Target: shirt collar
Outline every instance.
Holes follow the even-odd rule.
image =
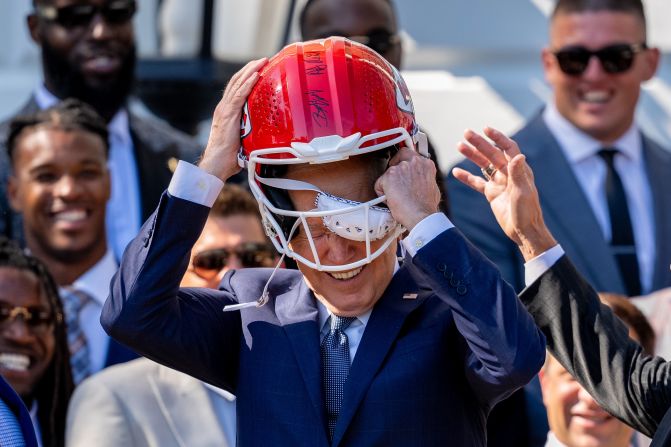
[[[73,282],[72,287],[76,289],[84,292],[91,296],[98,304],[103,305],[109,293],[109,286],[111,279],[116,272],[118,266],[112,251],[108,249],[105,255],[90,269]]]
[[[115,138],[120,143],[128,147],[132,141],[130,132],[128,112],[123,108],[120,108],[108,124],[108,131],[111,137],[110,141]],[[44,84],[40,84],[35,90],[34,95],[35,100],[40,109],[45,109],[53,106],[61,100],[47,89]]]
[[[553,135],[557,140],[562,150],[568,159],[570,163],[578,163],[592,156],[596,155],[598,151],[604,147],[603,143],[593,138],[576,127],[564,117],[559,112],[554,103],[549,103],[546,107],[543,113],[543,118],[547,126]],[[634,122],[627,131],[618,139],[608,146],[617,149],[628,158],[635,162],[640,162],[642,155],[642,138],[637,125]]]
[[[215,387],[207,383],[203,382],[201,382],[207,389],[216,394],[222,397],[228,401],[230,402],[234,402],[236,400],[236,396],[220,388]]]

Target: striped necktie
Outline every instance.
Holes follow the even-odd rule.
[[[2,399],[0,399],[0,446],[5,447],[25,447],[25,442],[22,431],[16,416]]]
[[[330,331],[324,338],[321,344],[322,376],[322,382],[327,414],[330,440],[332,440],[337,419],[341,408],[344,386],[349,373],[350,365],[350,358],[348,338],[344,332],[351,323],[355,321],[357,317],[341,317],[331,314],[330,321]]]
[[[62,299],[66,320],[68,336],[68,343],[70,351],[70,358],[73,376],[75,384],[79,383],[91,374],[90,357],[90,353],[88,343],[80,324],[80,312],[84,307],[92,298],[84,292],[71,287],[63,287]]]

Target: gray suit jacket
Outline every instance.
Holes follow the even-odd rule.
[[[565,255],[550,269],[520,294],[520,298],[534,318],[536,323],[546,336],[548,349],[588,391],[604,409],[639,431],[649,436],[654,435],[652,446],[670,446],[671,440],[671,363],[659,357],[646,356],[638,344],[629,338],[628,329],[607,306],[601,304],[594,289],[582,278]]]
[[[195,162],[202,149],[192,138],[165,124],[155,119],[139,116],[129,111],[129,124],[134,146],[134,154],[138,169],[141,207],[142,207],[142,222],[153,212],[163,191],[168,187],[177,159]],[[7,198],[6,187],[11,168],[6,148],[6,141],[8,134],[10,120],[0,122],[0,233],[12,238],[22,240],[22,225],[20,216],[13,212],[10,207]],[[39,108],[34,98],[33,96],[16,115],[36,112]]]
[[[211,400],[203,383],[187,375],[142,358],[125,364],[110,367],[82,382],[76,389],[70,402],[67,421],[66,443],[67,447],[114,447],[118,446],[133,447],[193,447],[224,447],[228,446],[225,435],[213,409]],[[231,402],[233,412],[235,403]]]
[[[513,137],[519,145],[534,173],[546,224],[577,268],[597,290],[618,293],[626,293],[616,262],[604,237],[594,214],[558,143],[550,132],[539,114]],[[497,265],[505,278],[519,291],[524,287],[523,261],[516,246],[504,234],[497,223],[485,198],[461,183],[450,174],[448,178],[448,191],[452,205],[453,220],[463,233]],[[671,285],[671,272],[669,268],[671,257],[671,154],[643,135],[643,153],[653,196],[656,254],[655,268],[652,285],[655,290]],[[463,161],[458,166],[480,176],[480,170],[469,161]]]

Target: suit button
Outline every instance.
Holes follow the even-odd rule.
[[[457,294],[462,295],[460,296],[466,295],[468,291],[467,287],[463,285],[459,285],[456,289]]]
[[[461,285],[461,281],[458,279],[454,277],[450,277],[449,282],[450,286],[455,287],[457,287]]]
[[[436,266],[436,267],[439,272],[446,272],[447,268],[447,266],[443,263],[441,263]]]

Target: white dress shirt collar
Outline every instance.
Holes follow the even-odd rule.
[[[109,294],[110,280],[116,271],[118,266],[112,251],[108,249],[105,255],[94,266],[73,282],[72,287],[78,290],[85,292],[93,298],[101,307]]]
[[[319,318],[319,322],[320,334],[325,328],[328,323],[331,313],[322,302],[317,299],[316,301],[318,309]],[[356,317],[363,325],[365,327],[372,313],[372,309],[370,309],[363,314]]]
[[[38,405],[37,401],[33,400],[32,404],[29,411],[30,417],[32,422],[36,437],[38,447],[42,447],[43,443],[42,442],[41,428],[39,424],[38,411]]]
[[[550,131],[559,143],[560,147],[571,164],[578,163],[595,154],[604,147],[604,143],[595,139],[576,127],[564,117],[559,112],[554,103],[549,103],[546,107],[543,113],[543,118]],[[637,126],[634,122],[627,131],[617,140],[607,146],[617,149],[628,158],[637,163],[641,160],[642,154],[642,137]]]

